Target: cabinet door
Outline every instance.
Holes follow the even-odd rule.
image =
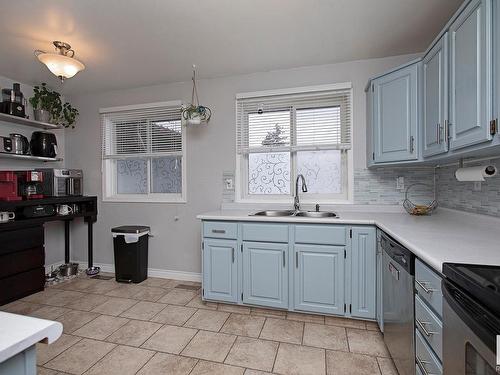
[[[227,240],[205,239],[203,253],[203,280],[204,298],[222,301],[233,302],[238,302],[238,294],[237,287],[238,283],[237,274],[237,263],[236,259],[237,245],[237,241],[233,240]]]
[[[259,242],[243,242],[243,302],[245,303],[280,308],[288,308],[288,244],[267,243]]]
[[[448,45],[447,41],[448,35],[446,32],[442,37],[423,59],[423,134],[424,138],[423,147],[423,156],[430,156],[448,152],[448,140],[446,139],[447,131],[444,130],[448,123],[448,81],[447,77],[448,71],[447,53]]]
[[[497,0],[494,4],[494,39],[496,42],[494,48],[494,61],[493,65],[495,70],[494,73],[495,78],[494,89],[495,105],[494,112],[494,116],[497,121],[496,126],[500,126],[499,122],[500,118],[500,4]],[[497,131],[498,134],[498,128]]]
[[[374,159],[375,163],[401,161],[417,159],[418,139],[417,135],[418,113],[418,92],[417,81],[420,64],[416,63],[381,77],[373,81],[374,99],[373,117],[374,137]]]
[[[295,275],[294,279],[295,301],[295,309],[300,310],[332,314],[344,315],[344,260],[345,246],[309,245],[295,244]]]
[[[352,230],[351,261],[351,286],[352,290],[351,299],[351,316],[370,319],[375,319],[376,315],[376,234],[375,227],[354,227]]]
[[[491,38],[492,34],[491,19],[491,0],[473,0],[453,23],[450,27],[449,33],[450,43],[450,96],[450,149],[457,149],[491,140],[489,125],[491,118]]]
[[[376,239],[376,260],[377,264],[376,273],[377,271],[376,280],[377,287],[376,294],[376,317],[380,330],[384,332],[383,307],[383,295],[382,272],[382,249],[380,241],[381,232],[377,230]]]

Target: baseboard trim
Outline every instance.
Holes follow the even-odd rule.
[[[169,270],[152,268],[148,268],[148,276],[153,277],[179,280],[184,281],[188,281],[201,282],[202,278],[201,273],[179,271],[173,270]],[[101,271],[104,272],[115,273],[114,264],[94,263],[94,266],[100,267]],[[87,269],[87,262],[75,261],[79,263],[79,267],[83,269]]]

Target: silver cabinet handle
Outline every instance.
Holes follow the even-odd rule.
[[[216,229],[212,229],[212,233],[220,234],[224,234],[227,232],[224,230]]]
[[[283,265],[284,268],[286,265],[285,261],[286,262],[285,256],[286,258],[285,251],[282,251]]]
[[[414,144],[415,140],[414,136],[410,136],[410,153],[412,153],[413,155],[414,151]]]
[[[415,279],[415,281],[419,287],[420,286],[423,289],[425,293],[430,294],[434,292],[435,291],[434,289],[430,289],[425,286],[425,282],[422,282],[417,279]]]
[[[445,120],[445,140],[447,141],[451,138],[449,128],[452,124],[447,120]]]
[[[427,324],[431,324],[431,322],[423,322],[418,319],[416,319],[417,326],[422,330],[424,334],[428,337],[432,336],[434,334],[439,333],[437,332],[428,331],[425,326]]]
[[[230,250],[232,250],[232,263],[236,262],[235,261],[235,251],[234,247]]]
[[[295,255],[296,268],[298,268],[298,252],[296,252]]]
[[[436,375],[429,372],[428,371],[425,366],[425,364],[427,364],[431,363],[427,361],[423,361],[419,356],[416,356],[416,361],[420,369],[423,373],[425,375]]]

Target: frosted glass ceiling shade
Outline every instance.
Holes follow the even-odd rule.
[[[51,53],[42,53],[37,56],[40,62],[44,63],[51,72],[55,75],[59,77],[70,78],[77,74],[80,71],[85,69],[84,64],[77,60],[73,58],[67,56]]]
[[[80,71],[85,70],[85,65],[73,57],[74,55],[74,50],[72,50],[70,45],[64,42],[54,41],[53,43],[56,48],[56,53],[49,53],[38,50],[34,52],[39,61],[46,65],[49,70],[63,81],[76,75]]]

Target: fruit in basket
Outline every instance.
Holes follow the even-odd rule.
[[[428,206],[424,205],[415,205],[412,211],[412,214],[415,215],[423,215],[427,214],[429,209]]]

